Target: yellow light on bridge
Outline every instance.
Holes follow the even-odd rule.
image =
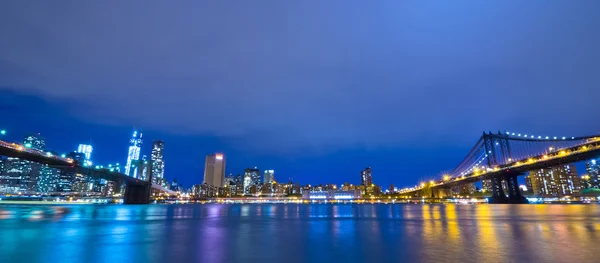
[[[446,181],[450,180],[450,176],[448,175],[444,175],[443,178],[444,181]]]
[[[548,159],[548,155],[544,155],[543,157],[544,159]]]
[[[421,183],[420,187],[421,185],[421,188],[425,187],[425,183]]]
[[[559,155],[565,155],[566,153],[567,152],[563,150],[559,152]]]
[[[432,180],[431,179],[429,183],[433,185],[435,182]]]

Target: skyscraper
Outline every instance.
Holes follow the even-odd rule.
[[[84,176],[82,174],[78,174],[74,172],[62,172],[57,182],[56,187],[56,191],[61,192],[71,192],[84,189],[86,184]],[[76,152],[71,152],[66,156],[80,163],[84,163],[85,165],[86,159],[86,155],[83,153],[75,151]]]
[[[204,173],[204,183],[213,186],[219,187],[223,187],[224,182],[225,166],[226,163],[224,155],[221,153],[217,153],[215,154],[211,154],[206,156],[205,168]]]
[[[153,182],[157,182],[164,178],[164,162],[163,157],[164,145],[164,141],[160,140],[154,140],[153,142],[153,146],[151,156],[153,175]]]
[[[370,187],[372,184],[372,172],[370,167],[367,167],[367,168],[361,171],[361,184],[366,187]]]
[[[85,159],[87,160],[91,160],[91,155],[93,148],[91,145],[81,144],[79,144],[77,151],[78,153],[82,153],[85,155]]]
[[[37,178],[39,174],[39,166],[32,166],[30,162],[16,158],[10,158],[12,157],[4,158],[0,157],[3,169],[0,172],[0,192],[3,193],[31,192],[35,192],[37,187]]]
[[[249,175],[249,176],[251,180],[251,185],[259,185],[261,180],[259,179],[261,178],[260,174],[260,170],[256,167],[252,168],[246,168],[245,171],[245,175]]]
[[[577,173],[575,165],[570,164],[568,165],[563,165],[554,167],[547,169],[541,169],[529,172],[527,176],[528,184],[530,184],[532,193],[537,196],[548,197],[558,197],[568,195],[579,194],[581,191],[581,180]]]
[[[142,159],[136,166],[136,167],[140,167],[140,176],[139,176],[141,180],[146,181],[148,180],[148,166],[149,166],[146,155],[143,155]]]
[[[600,161],[596,160],[597,159],[593,159],[588,162],[586,162],[586,171],[590,179],[592,185],[591,186],[595,188],[600,188]]]
[[[247,172],[244,173],[243,186],[243,194],[248,194],[250,193],[250,189],[252,185],[252,174]]]
[[[142,142],[142,133],[140,132],[134,131],[132,138],[130,140],[130,148],[129,146],[127,161],[125,169],[125,175],[131,176],[137,178],[138,174],[138,170],[136,164],[140,157],[140,154]]]
[[[266,184],[272,184],[274,180],[274,170],[265,170],[264,172],[263,179],[263,183]]]

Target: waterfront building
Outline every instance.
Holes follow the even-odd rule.
[[[246,168],[244,171],[244,178],[243,182],[244,194],[251,194],[251,187],[254,186],[258,186],[260,183],[260,170],[256,167],[252,168]]]
[[[492,183],[491,179],[482,179],[481,183],[482,185],[482,192],[488,192],[488,193],[492,192]]]
[[[128,155],[126,164],[125,169],[125,175],[133,177],[138,179],[138,168],[135,163],[139,160],[140,156],[142,141],[142,132],[134,131],[132,138],[129,141],[130,145],[128,151]]]
[[[591,182],[591,186],[594,188],[600,188],[600,159],[593,159],[587,162],[586,163],[586,172],[587,174],[590,178]]]
[[[301,194],[303,199],[314,200],[347,200],[360,199],[362,196],[360,190],[350,190],[346,191],[340,190],[330,190],[326,191],[305,191]]]
[[[272,184],[274,180],[274,170],[265,170],[263,176],[263,183],[266,184]]]
[[[37,191],[37,181],[39,173],[39,169],[40,165],[34,165],[30,162],[16,158],[8,157],[0,159],[2,169],[0,172],[0,193],[29,193]]]
[[[138,163],[140,164],[136,166],[139,167],[140,167],[140,179],[144,181],[148,181],[149,171],[149,167],[150,165],[147,159],[147,155],[143,155],[141,160]]]
[[[526,186],[531,189],[533,196],[548,197],[557,197],[573,195],[577,195],[581,193],[581,179],[578,175],[574,164],[568,164],[545,169],[541,169],[529,172],[526,181],[529,185]]]
[[[452,196],[453,195],[466,196],[473,195],[476,191],[476,187],[474,183],[464,183],[466,184],[462,184],[455,186],[451,187]]]
[[[224,183],[224,179],[226,163],[225,156],[221,153],[217,153],[215,154],[211,154],[206,156],[205,166],[204,173],[204,178],[203,183],[212,186],[219,187],[223,187]]]
[[[157,140],[153,141],[153,146],[151,156],[153,176],[153,181],[156,182],[163,178],[164,178],[164,161],[163,157],[164,145],[164,141],[160,140]]]
[[[37,186],[37,191],[41,193],[48,193],[57,191],[57,186],[61,176],[61,171],[57,169],[49,167],[48,165],[41,165],[40,168],[38,181]]]
[[[582,189],[587,189],[594,188],[594,182],[592,177],[588,174],[585,174],[581,176],[581,181]]]
[[[80,192],[86,189],[86,183],[82,174],[78,174],[73,172],[61,172],[56,183],[56,192],[75,192],[77,189],[79,193]],[[71,152],[66,156],[82,164],[85,164],[86,158],[85,153],[74,151],[76,152]]]
[[[250,192],[250,188],[252,184],[252,181],[251,174],[247,173],[244,173],[243,186],[243,194],[249,194]]]
[[[373,182],[372,179],[372,172],[370,167],[367,167],[367,168],[361,171],[361,184],[366,187],[367,187],[371,186]]]

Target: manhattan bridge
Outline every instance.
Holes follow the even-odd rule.
[[[517,177],[525,174],[530,171],[558,166],[592,159],[600,155],[600,135],[573,137],[559,137],[541,136],[508,132],[484,132],[462,161],[449,173],[444,175],[442,180],[421,184],[411,188],[401,189],[400,194],[408,197],[441,198],[449,196],[450,188],[485,180],[491,183],[492,196],[489,200],[490,203],[527,203],[519,188]],[[506,181],[506,189],[502,187],[502,181]]]

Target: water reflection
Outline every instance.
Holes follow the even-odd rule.
[[[597,262],[600,225],[600,206],[592,205],[366,205],[346,204],[342,205],[320,204],[309,205],[293,204],[228,205],[211,204],[207,205],[92,206],[0,206],[0,262],[259,262],[430,262]]]

